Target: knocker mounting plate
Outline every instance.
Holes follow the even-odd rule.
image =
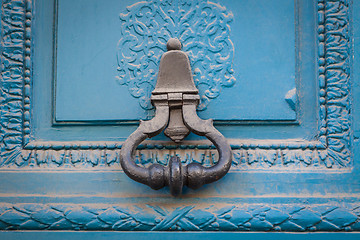
[[[193,81],[189,58],[181,49],[181,44],[179,40],[173,38],[168,41],[167,46],[168,51],[161,57],[159,72],[156,86],[152,94],[151,100],[156,109],[155,117],[148,121],[141,121],[139,127],[128,138],[123,145],[121,152],[121,165],[125,173],[132,179],[136,181],[147,185],[154,189],[159,189],[165,186],[169,186],[172,195],[176,196],[181,193],[183,186],[187,186],[193,189],[199,188],[201,186],[218,180],[224,176],[229,170],[231,165],[231,149],[225,137],[214,127],[211,119],[205,120],[199,118],[196,111],[196,107],[199,103],[199,99],[198,90]],[[165,129],[164,134],[177,143],[181,142],[190,132],[190,131],[198,135],[207,137],[215,146],[219,153],[219,160],[214,166],[208,167],[204,167],[197,163],[191,163],[186,166],[182,166],[180,159],[176,156],[171,157],[168,166],[163,166],[158,164],[154,164],[147,168],[139,166],[134,162],[133,158],[136,148],[143,140],[157,135]]]

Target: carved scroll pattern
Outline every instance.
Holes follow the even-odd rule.
[[[351,140],[350,67],[351,38],[349,20],[349,1],[318,0],[318,33],[319,49],[318,53],[319,91],[319,131],[317,140],[312,142],[304,141],[289,143],[290,141],[261,143],[257,141],[236,145],[232,145],[234,157],[232,170],[287,169],[313,170],[322,169],[351,169],[353,163],[351,155]],[[119,167],[118,152],[121,147],[121,143],[86,142],[82,143],[70,142],[29,142],[30,127],[31,81],[31,10],[32,2],[28,0],[3,0],[1,11],[1,45],[2,49],[1,62],[1,93],[0,116],[1,120],[0,159],[0,167],[11,168],[61,167],[90,168],[94,167],[115,168]],[[196,160],[204,164],[216,161],[216,155],[213,150],[213,146],[203,146],[176,146],[177,152],[184,161]],[[154,145],[143,145],[143,150],[139,150],[137,157],[140,164],[147,165],[150,161],[166,164],[174,146]],[[225,15],[227,20],[231,19],[230,15]]]
[[[360,207],[355,205],[344,207],[333,205],[321,205],[287,204],[271,205],[257,204],[225,205],[221,204],[206,206],[202,205],[192,205],[177,207],[172,207],[153,205],[112,205],[90,204],[16,204],[16,205],[1,203],[0,218],[0,230],[91,230],[140,231],[265,231],[288,231],[292,232],[307,231],[360,231]]]
[[[153,107],[150,102],[150,95],[155,86],[158,69],[161,55],[165,52],[167,39],[177,38],[183,43],[183,50],[189,55],[194,73],[194,82],[200,90],[201,102],[197,110],[204,110],[211,99],[218,97],[222,87],[231,87],[235,82],[232,66],[234,47],[229,37],[230,29],[229,25],[233,18],[232,13],[227,11],[225,7],[208,1],[197,0],[193,1],[181,0],[153,0],[139,2],[127,8],[125,13],[119,14],[122,22],[121,31],[122,37],[118,44],[118,70],[119,74],[117,78],[119,83],[127,86],[130,93],[133,97],[139,98],[141,107],[145,109],[152,109]]]

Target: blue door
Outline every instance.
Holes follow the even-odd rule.
[[[289,238],[287,234],[264,235],[256,232],[323,232],[319,235],[305,235],[310,238],[330,238],[335,236],[324,232],[343,232],[341,238],[359,238],[355,232],[360,230],[360,203],[359,108],[360,93],[359,78],[360,2],[344,0],[219,0],[213,1],[185,0],[1,0],[1,76],[0,215],[0,239],[74,237],[74,239],[124,237],[131,238],[228,238]],[[177,38],[181,44],[181,49],[189,59],[192,77],[200,99],[195,112],[203,119],[212,119],[215,126],[231,146],[231,169],[222,179],[194,190],[184,186],[181,196],[173,197],[168,187],[154,190],[129,178],[122,169],[120,157],[124,141],[137,129],[140,120],[152,120],[157,114],[151,100],[151,94],[156,85],[161,58],[166,52],[166,44],[170,38]],[[205,137],[192,133],[179,143],[173,142],[162,133],[140,143],[134,154],[135,165],[150,169],[153,164],[168,165],[171,158],[177,156],[183,166],[196,162],[206,168],[217,165],[219,157],[216,147]],[[77,231],[65,233],[58,230]]]

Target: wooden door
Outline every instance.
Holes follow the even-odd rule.
[[[0,234],[9,239],[21,236],[31,238],[62,237],[66,234],[54,230],[79,230],[82,235],[71,235],[79,238],[120,236],[133,237],[204,237],[196,233],[155,235],[147,231],[228,231],[232,233],[204,233],[208,238],[261,237],[288,237],[288,235],[236,235],[245,232],[351,232],[360,230],[359,178],[359,68],[359,0],[219,0],[215,1],[159,0],[1,0],[1,90],[0,229],[9,230]],[[197,111],[201,119],[213,118],[215,127],[229,140],[233,157],[230,172],[221,180],[194,190],[185,188],[181,197],[172,197],[167,188],[157,191],[129,179],[121,169],[119,155],[122,144],[137,127],[140,121],[154,118],[154,108],[149,99],[155,86],[161,56],[166,50],[166,41],[177,37],[182,42],[182,49],[189,56],[193,77],[201,99]],[[207,167],[215,164],[218,156],[216,150],[206,138],[191,134],[180,144],[175,144],[162,134],[142,143],[136,151],[136,163],[147,168],[153,163],[167,165],[171,156],[178,155],[184,165],[195,161]],[[42,232],[14,232],[10,230],[46,230]],[[359,235],[343,233],[342,237],[355,238]],[[307,237],[330,237],[334,235],[321,234]],[[143,231],[137,235],[130,234],[135,231]],[[95,230],[102,233],[88,233]]]

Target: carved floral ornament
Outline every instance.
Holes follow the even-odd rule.
[[[204,110],[211,99],[218,97],[222,87],[231,87],[236,83],[233,74],[232,63],[234,52],[234,47],[230,37],[230,24],[233,19],[233,14],[219,4],[207,1],[197,0],[152,0],[139,2],[126,8],[125,12],[120,14],[122,38],[119,40],[117,56],[118,60],[118,83],[127,86],[129,91],[132,96],[139,99],[141,107],[145,109],[152,109],[150,102],[151,91],[155,88],[157,73],[161,56],[166,50],[166,42],[171,38],[178,38],[183,44],[182,48],[188,55],[191,61],[191,67],[194,71],[194,80],[196,85],[200,90],[201,101],[197,110]]]

